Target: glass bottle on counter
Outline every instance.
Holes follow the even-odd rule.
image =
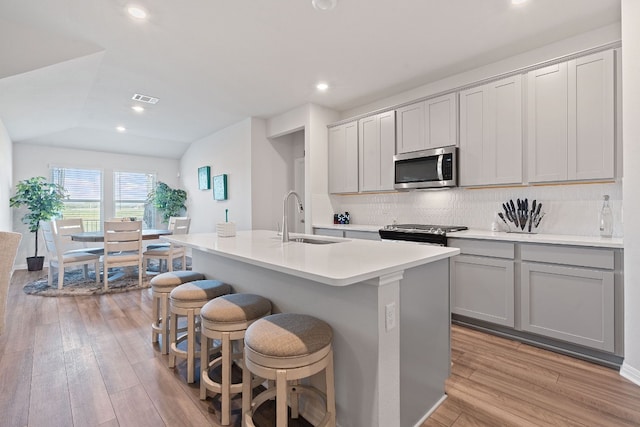
[[[611,208],[609,204],[609,195],[603,195],[603,201],[602,208],[600,214],[600,224],[599,228],[601,237],[605,237],[609,238],[612,237],[613,231],[613,217]]]

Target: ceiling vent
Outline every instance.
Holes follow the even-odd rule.
[[[156,98],[150,96],[139,94],[134,94],[132,98],[133,100],[145,103],[154,104],[156,104],[159,100],[160,99]]]

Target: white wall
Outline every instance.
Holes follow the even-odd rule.
[[[252,229],[278,230],[278,223],[282,228],[282,200],[285,193],[292,188],[294,148],[292,136],[288,135],[270,139],[266,137],[266,121],[253,118],[252,123],[252,165],[251,170],[252,192]],[[289,217],[291,225],[293,218]]]
[[[327,125],[338,120],[339,114],[335,111],[312,104],[308,104],[271,118],[267,122],[267,135],[272,138],[298,131],[304,129],[305,151],[305,185],[306,189],[304,205],[305,209],[305,231],[311,234],[311,227],[316,218],[324,218],[332,212],[331,202],[328,195],[328,138]]]
[[[57,148],[21,143],[15,143],[13,147],[13,179],[15,183],[21,180],[36,176],[50,177],[50,167],[70,167],[102,169],[104,179],[103,186],[104,208],[103,216],[108,217],[113,215],[112,191],[113,185],[111,176],[113,171],[123,171],[156,173],[158,180],[166,183],[173,188],[178,186],[179,160],[144,156],[125,155],[81,150]],[[26,225],[22,224],[21,219],[25,212],[23,208],[14,212],[13,217],[13,230],[24,233],[17,259],[17,264],[21,262],[20,268],[24,266],[25,258],[33,255],[35,248],[35,238],[28,230]],[[46,252],[44,247],[39,245],[39,256]]]
[[[625,243],[624,259],[625,331],[625,360],[620,373],[640,385],[640,315],[640,263],[640,224],[637,220],[640,215],[640,170],[635,163],[635,159],[640,159],[640,92],[640,26],[640,3],[636,0],[622,0],[623,84],[623,116],[624,166],[625,173],[623,191],[627,221],[624,225]]]
[[[11,197],[13,184],[12,177],[12,143],[2,121],[0,119],[0,231],[12,231],[12,219],[11,210],[9,206],[9,198]]]
[[[189,194],[187,205],[187,212],[191,219],[191,225],[190,232],[214,232],[216,223],[225,221],[225,209],[228,209],[229,221],[235,222],[238,230],[247,230],[252,228],[251,183],[251,166],[252,160],[251,137],[252,119],[248,118],[238,123],[192,143],[180,160],[181,180],[182,188],[186,189]],[[212,190],[198,190],[197,169],[203,166],[211,166],[211,176],[227,174],[228,186],[228,199],[224,201],[214,201]]]

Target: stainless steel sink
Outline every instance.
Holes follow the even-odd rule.
[[[301,243],[316,244],[325,244],[340,243],[340,241],[334,241],[317,239],[307,238],[290,238],[290,241],[295,242]]]

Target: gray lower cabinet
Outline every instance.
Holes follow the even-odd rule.
[[[375,231],[347,230],[338,229],[324,228],[314,227],[313,231],[315,235],[321,235],[335,237],[342,237],[355,239],[376,240],[380,240],[379,232]]]
[[[485,327],[505,332],[511,329],[517,337],[523,334],[530,340],[549,343],[549,339],[573,345],[572,351],[580,353],[579,347],[623,355],[623,339],[622,250],[618,249],[570,246],[564,245],[518,243],[475,239],[457,239],[449,239],[449,246],[461,248],[461,254],[451,260],[451,310],[453,315],[464,316],[465,322],[479,321]]]
[[[344,233],[343,230],[338,229],[326,228],[314,228],[313,230],[315,235],[320,235],[334,237],[344,237]]]
[[[508,260],[464,255],[460,255],[451,259],[451,281],[454,285],[451,291],[451,312],[458,314],[514,328],[514,260]]]
[[[553,264],[526,262],[527,258],[537,260],[538,254],[548,256],[543,245],[535,246],[523,245],[522,255],[520,305],[522,330],[612,353],[615,348],[615,309],[613,251],[605,249],[566,248],[557,253]],[[594,266],[607,268],[585,268],[580,266],[587,263],[581,255],[602,260],[604,263],[593,262]],[[581,265],[576,266],[556,265],[564,263]],[[535,249],[538,253],[530,254],[530,249]]]

